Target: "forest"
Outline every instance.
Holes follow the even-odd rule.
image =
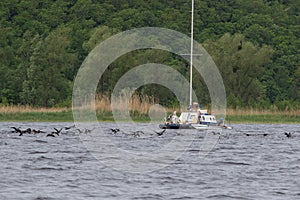
[[[126,30],[142,27],[161,27],[175,30],[188,35],[190,31],[191,5],[191,0],[0,0],[0,105],[28,105],[36,107],[60,107],[71,106],[73,83],[79,68],[86,57],[95,46],[111,36]],[[218,67],[222,76],[226,90],[228,107],[235,108],[252,108],[267,109],[274,107],[283,110],[300,108],[300,0],[195,0],[194,39],[201,44],[209,53]],[[99,82],[98,93],[109,97],[118,79],[127,71],[136,66],[147,63],[163,63],[176,69],[188,79],[189,75],[189,64],[179,57],[166,52],[153,49],[131,52],[122,56],[110,65]],[[176,98],[168,89],[157,85],[147,85],[137,89],[140,95],[152,96],[162,105],[173,106],[177,103]],[[199,74],[194,74],[194,88],[199,99],[204,104],[209,105],[210,99],[206,86]]]

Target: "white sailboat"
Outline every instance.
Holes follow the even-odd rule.
[[[192,0],[191,21],[191,39],[190,62],[190,77],[189,106],[189,110],[181,113],[180,117],[177,117],[176,112],[176,111],[166,119],[164,123],[158,126],[162,129],[193,129],[204,130],[214,128],[220,128],[231,129],[231,127],[227,126],[224,124],[224,120],[221,119],[217,121],[215,116],[211,114],[209,114],[207,110],[203,110],[199,105],[198,103],[193,103],[192,100],[192,96],[193,92],[192,90],[192,86],[193,58],[193,47],[194,49],[193,43],[194,37],[193,39],[194,19],[194,0]]]

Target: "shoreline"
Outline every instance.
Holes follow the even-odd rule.
[[[245,112],[238,112],[237,110],[236,114],[231,113],[226,115],[226,124],[300,124],[300,115],[296,112],[293,114],[274,112],[267,113],[263,112],[259,113],[254,113],[250,114]],[[0,112],[0,122],[74,122],[72,110],[55,111],[54,112],[44,111],[36,111],[14,112]],[[113,116],[111,112],[97,112],[98,122],[114,122]],[[150,118],[144,114],[134,114],[133,121],[138,122],[149,122]]]

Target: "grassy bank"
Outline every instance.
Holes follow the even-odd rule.
[[[227,114],[226,118],[227,122],[234,123],[267,123],[282,124],[291,123],[295,124],[300,123],[300,110],[289,110],[284,111],[274,110],[269,110],[247,109],[227,109]]]
[[[0,109],[0,121],[4,122],[7,121],[17,121],[40,122],[69,122],[73,121],[73,116],[71,108],[36,108],[17,106],[2,106]],[[279,123],[284,124],[289,123],[300,124],[300,110],[286,111],[268,111],[248,109],[249,110],[242,109],[236,110],[232,109],[228,109],[226,119],[227,123],[235,124],[240,123]],[[113,113],[109,110],[100,109],[100,107],[97,107],[97,119],[100,121],[114,121]],[[147,113],[147,107],[143,108],[144,112],[131,112],[131,116],[134,121],[141,122],[148,122],[150,119]],[[174,109],[171,109],[166,112],[170,112]]]
[[[27,106],[1,106],[0,109],[0,121],[10,121],[41,122],[48,122],[73,121],[72,109],[68,108],[35,108]]]
[[[240,124],[248,124],[252,123],[257,124],[300,124],[300,116],[293,116],[281,114],[261,114],[259,115],[230,115],[226,117],[226,121],[227,123]]]

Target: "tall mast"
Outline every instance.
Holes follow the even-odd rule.
[[[193,30],[194,24],[193,26],[194,16],[194,0],[192,0],[192,4],[191,19],[191,43],[190,60],[190,103],[189,101],[190,105],[190,110],[192,110],[192,80],[193,80],[192,76],[193,60]]]

